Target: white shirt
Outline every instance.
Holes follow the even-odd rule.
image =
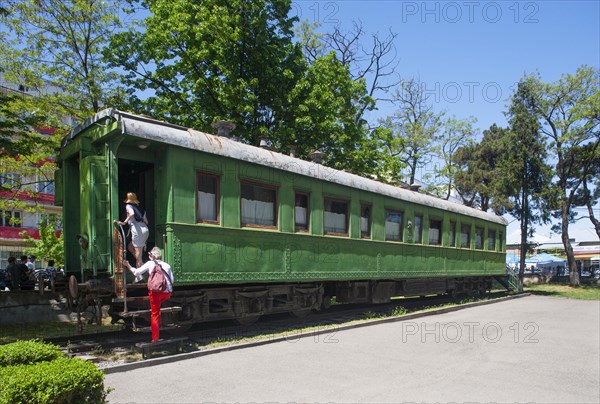
[[[128,217],[132,216],[131,217],[131,218],[128,222],[129,225],[133,225],[136,223],[140,223],[147,224],[147,220],[146,213],[145,211],[142,216],[142,221],[138,222],[136,222],[135,216],[135,212],[132,204],[126,204],[126,212]],[[135,207],[139,210],[141,209],[137,206]]]
[[[154,260],[150,260],[143,264],[140,268],[131,268],[132,273],[134,274],[136,278],[141,277],[142,274],[152,271],[156,264]],[[174,278],[171,266],[165,262],[160,260],[156,260],[157,263],[161,265],[163,269],[167,274],[169,278],[167,281],[167,292],[173,292],[172,285],[173,281],[174,283]]]

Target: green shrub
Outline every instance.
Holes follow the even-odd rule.
[[[407,309],[401,306],[397,306],[393,308],[390,313],[391,316],[400,316],[404,315],[408,313]]]
[[[21,403],[44,404],[67,403],[106,403],[106,393],[104,389],[104,375],[102,371],[98,370],[94,364],[77,358],[69,359],[64,357],[48,362],[42,362],[31,365],[7,366],[0,369],[0,404],[17,404]]]
[[[52,361],[64,356],[60,351],[58,346],[40,341],[32,340],[26,341],[19,341],[5,345],[0,345],[0,367],[4,366],[19,365],[28,365],[40,362]]]

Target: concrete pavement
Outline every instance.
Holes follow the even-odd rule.
[[[600,399],[600,302],[532,296],[515,300],[417,319],[318,335],[123,372],[106,375],[105,384],[115,390],[107,396],[111,403],[232,403],[243,402],[418,403],[429,402],[530,403],[598,403]]]

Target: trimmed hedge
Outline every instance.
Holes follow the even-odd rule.
[[[85,403],[100,404],[106,403],[106,393],[104,389],[104,373],[98,369],[94,364],[77,358],[72,359],[66,358],[56,345],[34,340],[32,341],[18,341],[0,347],[0,404],[12,404],[27,403],[40,404]]]
[[[11,404],[30,403],[35,404],[74,403],[87,403],[98,404],[106,402],[106,393],[104,389],[104,374],[92,363],[79,359],[60,358],[49,362],[43,362],[32,365],[9,366],[0,369],[0,404]]]
[[[32,340],[25,341],[18,341],[5,345],[0,345],[0,366],[23,365],[28,365],[41,362],[51,361],[59,358],[64,357],[58,346],[40,341]]]

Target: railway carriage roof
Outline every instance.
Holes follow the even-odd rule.
[[[249,145],[227,138],[190,129],[145,117],[124,112],[113,109],[107,109],[100,112],[77,127],[63,141],[62,145],[65,146],[91,126],[107,119],[113,119],[119,122],[122,133],[135,137],[182,147],[253,163],[310,177],[406,201],[497,223],[505,226],[508,222],[502,217],[428,195],[386,184],[353,174],[258,147]]]

